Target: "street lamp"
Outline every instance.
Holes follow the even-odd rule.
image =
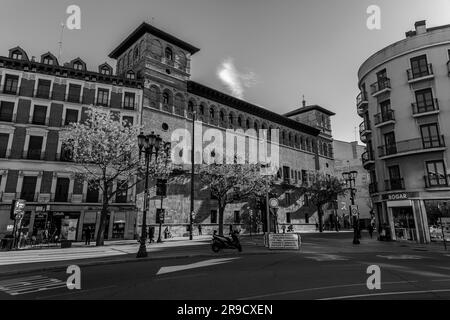
[[[170,142],[166,142],[165,144],[164,142],[164,152],[166,156],[165,161],[165,168],[167,167],[167,163],[171,146],[171,144]],[[157,243],[161,243],[163,242],[161,236],[162,224],[162,220],[160,215],[159,217],[159,234],[158,238]],[[163,201],[165,194],[165,192],[161,192],[161,199],[160,214],[162,214],[163,210]]]
[[[161,138],[153,132],[149,135],[145,135],[141,132],[138,136],[139,158],[144,152],[145,158],[145,164],[146,168],[145,177],[145,190],[144,205],[142,225],[140,244],[139,250],[137,254],[137,258],[147,257],[146,243],[147,231],[146,217],[149,209],[149,190],[148,186],[149,174],[149,164],[151,160],[153,152],[153,149],[158,150],[161,142]],[[155,156],[157,160],[157,152],[155,152]]]
[[[349,187],[350,193],[350,197],[352,206],[350,209],[350,215],[352,216],[353,222],[354,233],[353,244],[360,244],[359,237],[359,220],[357,215],[353,215],[351,211],[352,207],[356,204],[354,199],[356,191],[355,185],[357,184],[355,183],[357,176],[358,172],[354,170],[351,171],[342,173],[343,178],[346,182],[346,183]]]

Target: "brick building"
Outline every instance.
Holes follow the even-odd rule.
[[[330,118],[334,114],[321,107],[308,107],[300,112],[309,120],[292,118],[276,113],[190,80],[190,63],[192,57],[199,49],[144,22],[110,53],[109,57],[117,60],[117,74],[122,76],[132,71],[145,81],[142,123],[146,133],[153,131],[166,141],[170,141],[173,130],[184,128],[190,131],[193,111],[197,113],[197,119],[201,121],[203,129],[214,128],[223,131],[227,129],[269,129],[278,129],[280,138],[280,169],[277,186],[275,192],[280,201],[280,207],[277,214],[279,224],[293,224],[297,230],[315,228],[315,220],[311,219],[314,213],[302,195],[297,193],[294,187],[308,182],[311,176],[318,171],[334,174],[334,165]],[[187,174],[174,177],[169,181],[167,198],[163,198],[162,208],[166,210],[165,225],[169,226],[173,234],[186,235],[188,231],[190,203],[190,178]],[[196,178],[195,187],[195,224],[202,223],[204,232],[217,227],[217,204],[208,190],[202,187]],[[226,207],[225,224],[240,225],[242,215],[252,210],[261,214],[255,203],[237,202]],[[150,224],[156,224],[156,211],[161,208],[161,198],[157,195],[154,180],[150,192]]]
[[[142,104],[142,82],[132,73],[128,73],[123,77],[113,76],[113,68],[106,63],[99,66],[97,72],[87,71],[85,63],[79,57],[61,66],[55,56],[48,52],[42,55],[38,62],[34,57],[30,60],[26,52],[19,47],[9,50],[9,57],[0,57],[0,236],[6,233],[13,221],[9,219],[11,200],[20,198],[26,200],[26,212],[23,222],[24,231],[38,236],[48,227],[50,235],[58,234],[61,227],[61,219],[77,219],[77,241],[83,238],[83,229],[89,226],[98,230],[102,194],[97,191],[89,189],[87,182],[76,179],[74,173],[74,166],[61,144],[59,133],[63,127],[72,122],[82,121],[85,116],[84,112],[89,105],[116,110],[121,119],[134,123],[140,123]],[[135,213],[134,190],[130,190],[127,194],[120,194],[113,202],[105,233],[106,238],[134,238]]]

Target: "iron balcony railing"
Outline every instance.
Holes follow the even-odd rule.
[[[426,100],[423,102],[417,103],[412,103],[412,109],[413,115],[429,112],[435,111],[439,110],[439,104],[438,99],[429,99],[431,100]]]
[[[357,106],[359,106],[362,102],[367,101],[367,93],[365,92],[359,92],[361,93],[357,96],[356,101]]]
[[[390,79],[388,78],[383,78],[385,79],[381,79],[371,85],[371,90],[372,94],[375,94],[385,89],[390,89],[391,87]]]
[[[363,165],[364,165],[368,162],[370,161],[374,161],[373,152],[369,150],[365,152],[361,155]]]
[[[367,131],[371,130],[370,121],[364,121],[359,125],[359,129],[360,135],[364,135]]]
[[[379,113],[374,116],[374,121],[375,125],[390,121],[395,121],[394,110],[391,110],[391,109],[384,112]]]
[[[439,175],[435,174],[424,175],[425,186],[426,188],[441,187],[448,187],[449,185],[449,175],[445,175],[443,174]]]
[[[422,150],[445,147],[445,140],[443,135],[438,136],[434,136],[428,137],[426,139],[422,138],[411,139],[397,142],[395,144],[378,146],[379,157],[382,157],[397,154],[414,151],[418,151]]]
[[[427,65],[426,69],[419,70],[413,69],[408,69],[407,71],[408,81],[414,80],[419,78],[426,77],[432,75],[433,75],[433,71],[432,64],[427,64]]]
[[[397,178],[395,179],[391,179],[385,180],[385,189],[386,191],[403,190],[405,189],[404,179],[402,178]]]

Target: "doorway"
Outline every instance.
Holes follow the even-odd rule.
[[[398,240],[417,241],[416,230],[416,226],[412,207],[392,207],[396,239]]]

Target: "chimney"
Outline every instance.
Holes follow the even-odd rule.
[[[426,20],[421,20],[423,21],[418,21],[415,23],[415,27],[416,33],[417,35],[424,34],[427,32],[426,25]]]

